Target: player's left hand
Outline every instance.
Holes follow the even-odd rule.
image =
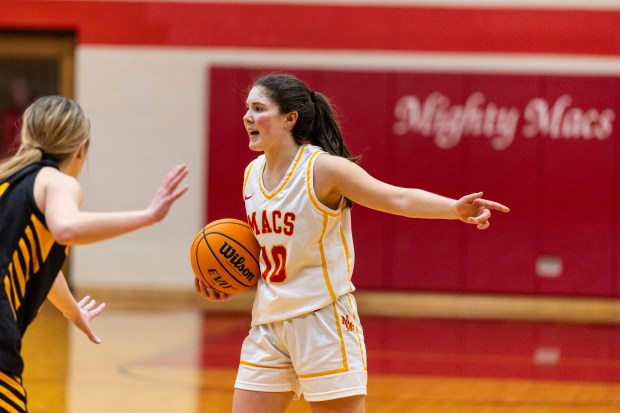
[[[490,224],[489,220],[491,216],[491,210],[496,210],[506,213],[510,211],[509,208],[497,202],[486,200],[481,198],[483,194],[482,191],[464,196],[457,201],[456,208],[460,220],[466,223],[477,225],[477,228],[482,230],[488,228]]]
[[[195,278],[194,281],[195,290],[202,296],[209,301],[214,302],[220,302],[227,301],[233,298],[234,296],[217,291],[201,282],[198,278]]]
[[[99,344],[102,340],[96,335],[95,335],[90,326],[90,321],[99,315],[105,307],[105,303],[97,304],[97,302],[89,296],[86,296],[78,303],[79,311],[74,318],[69,318],[76,327],[86,334],[89,339],[95,344]]]

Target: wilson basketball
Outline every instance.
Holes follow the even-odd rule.
[[[242,292],[255,285],[258,281],[260,274],[259,258],[260,246],[253,232],[245,222],[234,219],[220,219],[207,224],[196,236],[192,244],[190,254],[191,263],[195,276],[205,284],[220,292],[232,295]]]

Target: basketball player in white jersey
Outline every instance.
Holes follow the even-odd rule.
[[[379,211],[415,218],[457,219],[484,229],[488,228],[491,209],[508,212],[507,206],[481,198],[482,193],[474,193],[455,200],[417,189],[396,187],[377,180],[362,169],[348,151],[329,103],[323,95],[310,89],[296,77],[284,74],[269,74],[255,81],[246,101],[247,111],[243,119],[249,138],[249,149],[263,153],[246,167],[243,190],[248,222],[261,244],[260,264],[262,276],[259,281],[252,313],[252,327],[243,344],[233,400],[233,413],[260,412],[276,413],[285,411],[291,400],[304,396],[314,412],[364,412],[367,383],[366,356],[363,332],[359,320],[351,280],[354,263],[350,210],[353,202]],[[224,301],[232,297],[214,291],[197,280],[195,289],[210,301]]]

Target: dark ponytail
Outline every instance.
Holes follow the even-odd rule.
[[[359,162],[361,158],[352,156],[344,141],[342,134],[331,104],[323,94],[312,90],[302,81],[293,75],[272,73],[257,79],[252,86],[261,86],[265,93],[279,108],[281,113],[298,112],[298,117],[292,131],[295,141],[300,145],[310,143],[320,147],[329,154],[345,158],[355,163]],[[346,204],[349,208],[353,203],[347,199]]]
[[[343,157],[355,163],[359,163],[360,157],[353,157],[346,145],[342,136],[339,125],[337,121],[331,105],[325,96],[320,93],[312,91],[311,94],[315,110],[314,120],[310,140],[312,144],[322,147],[327,152],[333,155]]]

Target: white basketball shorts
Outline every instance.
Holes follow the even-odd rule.
[[[336,302],[319,310],[291,319],[252,327],[242,346],[240,362],[235,388],[247,390],[267,392],[285,392],[294,391],[296,400],[302,395],[308,401],[322,401],[358,395],[367,395],[367,375],[366,352],[362,328],[359,322],[355,300],[351,293],[340,297]]]

